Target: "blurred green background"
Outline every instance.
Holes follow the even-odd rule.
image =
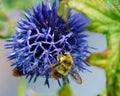
[[[100,35],[106,36],[107,47],[106,50],[105,50],[101,52],[97,51],[92,54],[88,57],[86,61],[90,63],[91,65],[104,69],[106,76],[107,80],[106,85],[106,89],[97,96],[120,96],[120,22],[120,0],[61,0],[60,4],[59,15],[63,15],[63,19],[66,20],[67,12],[66,8],[69,7],[81,12],[91,19],[92,22],[90,26],[86,29],[92,33],[88,33],[89,35],[92,34],[99,34],[98,37],[102,36]],[[0,45],[3,45],[5,40],[6,39],[12,36],[12,35],[15,31],[16,22],[19,18],[21,15],[21,10],[24,10],[29,7],[31,9],[30,4],[32,3],[36,4],[39,0],[0,0]],[[26,89],[27,89],[25,81],[21,79],[19,83],[19,78],[12,78],[9,82],[9,78],[7,78],[8,74],[7,73],[3,73],[4,76],[6,76],[6,82],[12,83],[11,82],[14,81],[13,83],[16,83],[16,85],[13,85],[19,88],[15,90],[17,94],[17,96],[26,96]],[[73,91],[69,85],[66,85],[58,91],[57,91],[58,96],[75,96],[73,92]],[[1,51],[5,52],[3,53],[5,54],[0,54],[1,58],[5,60],[0,63],[0,65],[5,64],[7,64],[6,65],[2,65],[6,68],[1,67],[2,70],[8,70],[9,76],[11,71],[11,70],[7,65],[8,64],[9,65],[6,58],[4,59],[6,53],[3,47]],[[40,94],[33,91],[29,91],[33,95],[27,95],[30,96],[41,96]],[[101,41],[104,42],[106,41],[102,40],[98,42],[96,43],[101,46],[102,46]],[[97,40],[93,37],[97,35],[93,35],[92,40],[92,42],[93,42]],[[8,86],[8,90],[13,87],[12,85]],[[96,46],[92,43],[93,47]],[[94,78],[93,80],[97,78],[92,77]],[[97,82],[99,83],[103,82],[101,81],[102,82]],[[89,37],[88,40],[90,40]],[[4,85],[3,85],[3,86],[7,87]]]

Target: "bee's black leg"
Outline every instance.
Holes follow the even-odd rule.
[[[67,77],[63,77],[62,80],[63,80],[63,84],[69,83],[69,81]]]
[[[61,87],[61,84],[59,79],[57,80],[60,87]]]

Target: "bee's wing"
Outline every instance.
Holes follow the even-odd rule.
[[[79,74],[75,71],[74,70],[72,74],[70,74],[71,79],[75,81],[77,84],[82,84],[82,79]]]

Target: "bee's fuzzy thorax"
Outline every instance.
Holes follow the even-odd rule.
[[[15,68],[13,69],[18,69],[22,74],[27,76],[27,78],[30,77],[29,83],[33,78],[35,83],[37,77],[42,76],[46,78],[45,85],[46,83],[49,87],[49,83],[48,81],[50,77],[51,79],[51,73],[49,65],[52,64],[57,64],[58,62],[57,58],[56,57],[59,52],[61,54],[67,52],[73,57],[68,58],[74,68],[74,65],[79,71],[84,69],[84,64],[82,61],[83,58],[85,58],[88,51],[88,42],[84,39],[87,35],[84,34],[84,27],[88,26],[90,24],[90,20],[80,13],[76,12],[72,12],[74,11],[72,9],[68,9],[68,17],[67,24],[58,14],[58,4],[59,6],[58,0],[54,0],[53,4],[50,3],[50,0],[46,0],[49,2],[44,3],[43,1],[42,4],[32,5],[32,7],[33,11],[28,8],[26,12],[23,12],[23,15],[27,18],[22,18],[18,21],[16,29],[16,33],[12,36],[11,40],[7,40],[8,44],[4,46],[8,49],[12,49],[11,53],[8,54],[8,59],[10,60],[14,60],[14,63],[11,65]],[[69,29],[66,27],[69,26]],[[67,59],[66,56],[65,59]]]
[[[65,54],[64,55],[58,54],[57,55],[58,64],[53,65],[53,67],[51,67],[51,76],[55,78],[55,79],[59,79],[66,76],[72,67],[73,65],[73,60],[71,54],[69,52],[65,52]]]

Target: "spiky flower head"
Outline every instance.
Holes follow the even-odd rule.
[[[87,56],[88,48],[88,42],[83,38],[87,36],[84,33],[84,27],[88,26],[90,22],[90,20],[80,13],[76,12],[72,12],[74,11],[72,9],[68,9],[68,22],[65,22],[58,14],[58,0],[54,0],[53,4],[51,4],[49,0],[47,0],[46,3],[42,2],[42,4],[37,4],[36,6],[32,5],[33,10],[27,9],[27,11],[23,13],[26,18],[21,18],[21,19],[18,23],[16,30],[16,33],[13,35],[12,40],[8,40],[9,44],[6,44],[6,48],[12,48],[12,52],[7,55],[9,59],[14,61],[12,65],[13,67],[14,65],[14,70],[18,70],[21,74],[26,75],[26,77],[30,77],[30,78],[29,82],[34,76],[34,81],[36,81],[37,77],[42,76],[46,78],[45,82],[49,87],[49,84],[48,79],[51,78],[49,65],[52,64],[57,64],[58,62],[56,58],[57,54],[63,54],[66,52],[70,52],[71,56],[72,54],[73,60],[74,62],[73,67],[80,71],[81,69],[81,72],[84,68],[84,66],[83,59]]]

